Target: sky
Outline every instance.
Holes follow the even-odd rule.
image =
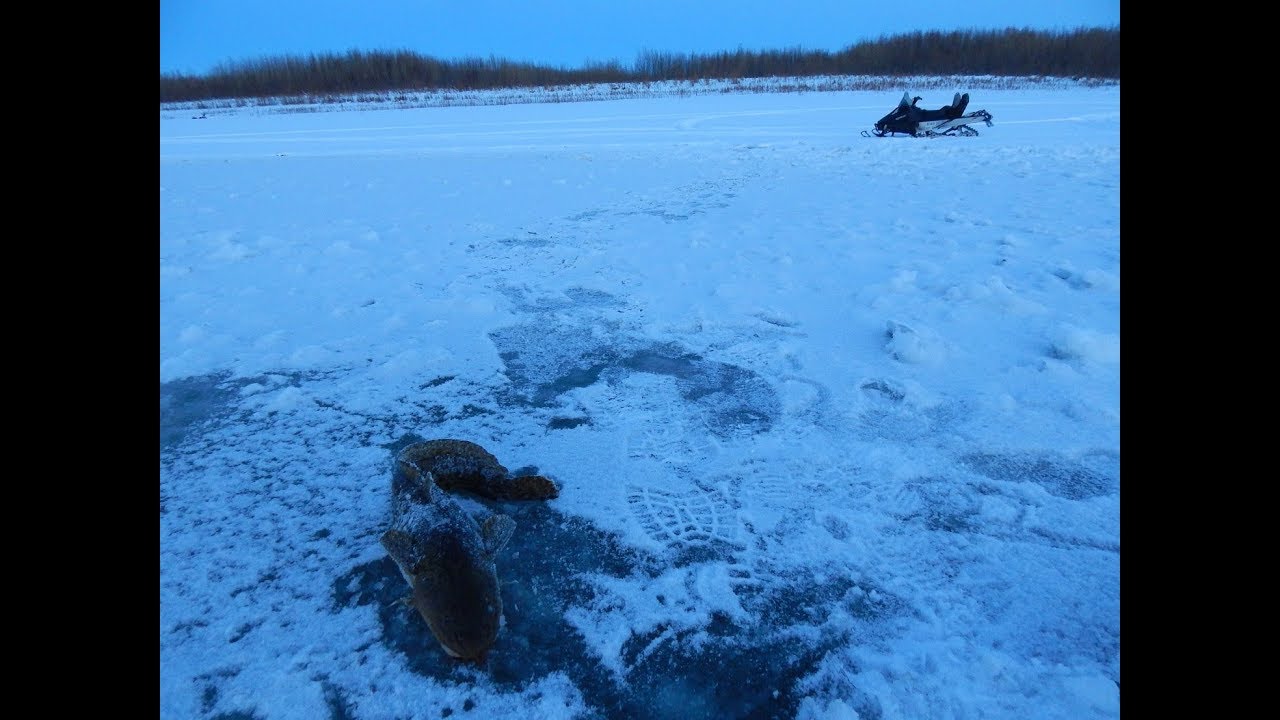
[[[925,10],[910,10],[885,2],[821,0],[643,0],[544,0],[528,3],[505,0],[473,0],[465,3],[448,0],[315,0],[303,3],[283,0],[162,0],[160,7],[160,71],[202,74],[223,63],[290,55],[404,49],[443,59],[494,57],[574,69],[588,63],[615,60],[629,67],[641,51],[692,53],[795,48],[836,51],[863,40],[920,30],[1031,28],[1049,30],[1119,26],[1120,0],[976,0],[936,4]]]
[[[878,91],[724,93],[738,85],[648,85],[626,100],[407,108],[366,103],[159,110],[159,701],[161,718],[533,718],[1116,719],[1120,710],[1120,85],[918,79]],[[561,488],[554,501],[499,503],[456,497],[478,519],[499,511],[516,521],[511,541],[497,556],[505,622],[484,666],[450,662],[421,619],[399,603],[408,586],[378,540],[390,521],[390,461],[408,442],[444,438],[476,441],[512,471],[543,473]],[[994,120],[974,137],[862,137],[907,89],[935,108],[961,89]]]

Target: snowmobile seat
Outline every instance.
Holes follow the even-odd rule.
[[[954,97],[951,105],[944,108],[944,113],[948,119],[954,119],[963,115],[969,101],[969,93],[962,94],[957,93]]]

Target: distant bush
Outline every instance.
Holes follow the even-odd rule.
[[[221,64],[206,75],[160,73],[160,103],[185,102],[220,98],[303,97],[398,91],[473,90],[677,80],[729,80],[743,78],[854,75],[910,76],[941,75],[1050,76],[1086,79],[1120,79],[1120,29],[1116,27],[1053,32],[1024,29],[914,32],[855,44],[837,52],[794,49],[693,54],[641,51],[631,69],[615,62],[589,64],[577,69],[556,68],[489,57],[445,61],[406,50],[273,57]]]

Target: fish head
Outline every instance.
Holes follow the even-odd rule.
[[[454,534],[442,534],[430,538],[423,548],[424,554],[413,570],[411,603],[427,623],[436,639],[448,654],[459,659],[480,662],[497,639],[503,611],[495,565],[491,557],[477,550],[474,543],[464,542]]]

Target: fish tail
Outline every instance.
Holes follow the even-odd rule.
[[[547,500],[556,498],[559,494],[559,489],[552,480],[540,475],[524,475],[507,479],[495,488],[499,494],[500,499],[511,500]]]

